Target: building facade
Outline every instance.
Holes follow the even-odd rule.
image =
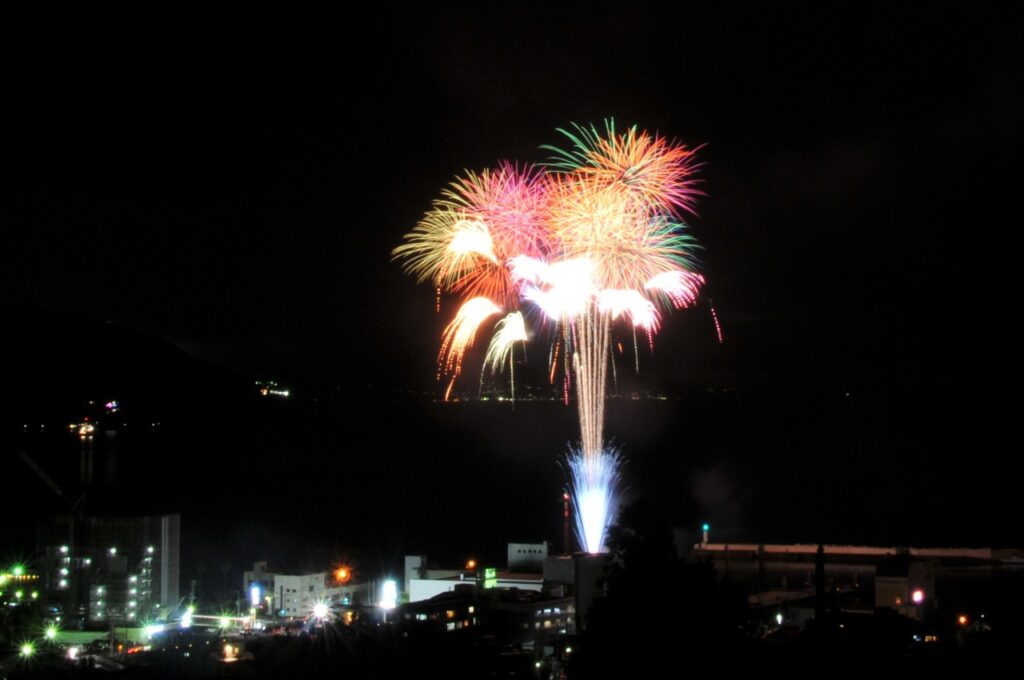
[[[84,517],[42,528],[39,533],[40,556],[38,566],[43,577],[48,606],[57,611],[69,625],[76,622],[85,625],[127,624],[160,618],[161,613],[178,605],[180,576],[180,516],[176,514],[130,517]]]

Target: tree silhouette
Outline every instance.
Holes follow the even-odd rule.
[[[578,648],[569,665],[569,678],[608,677],[636,677],[639,672],[658,671],[659,676],[671,675],[674,669],[697,662],[699,657],[730,658],[743,651],[745,639],[741,631],[746,612],[746,597],[740,589],[717,578],[710,563],[691,563],[680,558],[669,527],[649,503],[641,500],[621,511],[618,524],[609,531],[610,558],[605,580],[606,595],[593,603]]]

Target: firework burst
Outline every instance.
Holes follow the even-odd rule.
[[[697,270],[694,254],[698,248],[681,217],[692,212],[697,195],[695,154],[685,146],[631,127],[620,133],[610,118],[601,132],[593,125],[560,130],[570,142],[569,148],[542,146],[553,154],[543,168],[501,162],[496,169],[465,173],[455,179],[393,254],[413,276],[467,299],[443,333],[437,376],[450,378],[444,397],[448,397],[479,327],[491,316],[523,302],[541,311],[541,321],[557,329],[550,367],[552,383],[561,361],[565,394],[575,391],[581,434],[580,445],[569,454],[581,544],[588,553],[603,550],[605,529],[613,516],[619,452],[605,446],[603,427],[613,322],[627,320],[636,344],[636,328],[643,329],[652,344],[665,312],[695,305],[704,280]],[[489,345],[482,370],[500,371],[507,362],[512,374],[514,343],[527,341],[522,313],[514,312],[501,320]]]
[[[571,125],[571,129],[558,129],[573,145],[567,149],[549,145],[540,147],[554,153],[547,165],[556,171],[592,180],[598,187],[620,187],[644,202],[651,210],[675,212],[681,211],[693,213],[694,200],[702,193],[697,190],[694,175],[699,166],[695,162],[694,152],[682,144],[672,143],[663,137],[638,130],[637,126],[629,127],[623,135],[616,133],[614,119],[607,119],[603,135],[595,126]]]
[[[472,346],[479,327],[488,317],[501,312],[500,308],[487,298],[480,297],[469,300],[462,305],[454,318],[444,331],[441,348],[438,359],[438,378],[445,374],[451,378],[445,394],[447,400],[456,379],[461,372],[463,356],[468,348]]]
[[[490,367],[492,374],[498,373],[507,361],[510,372],[510,383],[511,397],[514,403],[515,397],[515,387],[513,351],[516,342],[525,343],[528,339],[524,319],[521,312],[516,311],[509,314],[496,325],[494,334],[489,344],[481,373],[481,380],[485,371]]]

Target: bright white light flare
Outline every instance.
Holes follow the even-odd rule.
[[[575,508],[576,530],[577,537],[584,551],[593,554],[607,551],[605,540],[607,529],[615,515],[618,502],[616,488],[618,483],[621,460],[618,449],[606,448],[596,455],[587,455],[579,450],[571,450],[567,457],[573,488],[572,496]]]
[[[324,601],[319,601],[314,604],[312,611],[312,614],[314,618],[320,621],[328,620],[330,612],[328,603]]]

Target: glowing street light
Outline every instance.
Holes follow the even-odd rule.
[[[58,633],[57,626],[51,625],[46,628],[44,633],[45,637],[48,641],[52,641],[56,639]]]
[[[912,600],[914,604],[918,605],[922,604],[925,598],[925,594],[924,590],[920,589],[915,589],[912,593]]]
[[[35,649],[33,643],[29,642],[24,642],[20,647],[19,652],[21,657],[26,659],[34,655]]]
[[[344,584],[350,581],[352,576],[351,570],[348,566],[340,565],[334,572],[334,578],[336,582]]]

